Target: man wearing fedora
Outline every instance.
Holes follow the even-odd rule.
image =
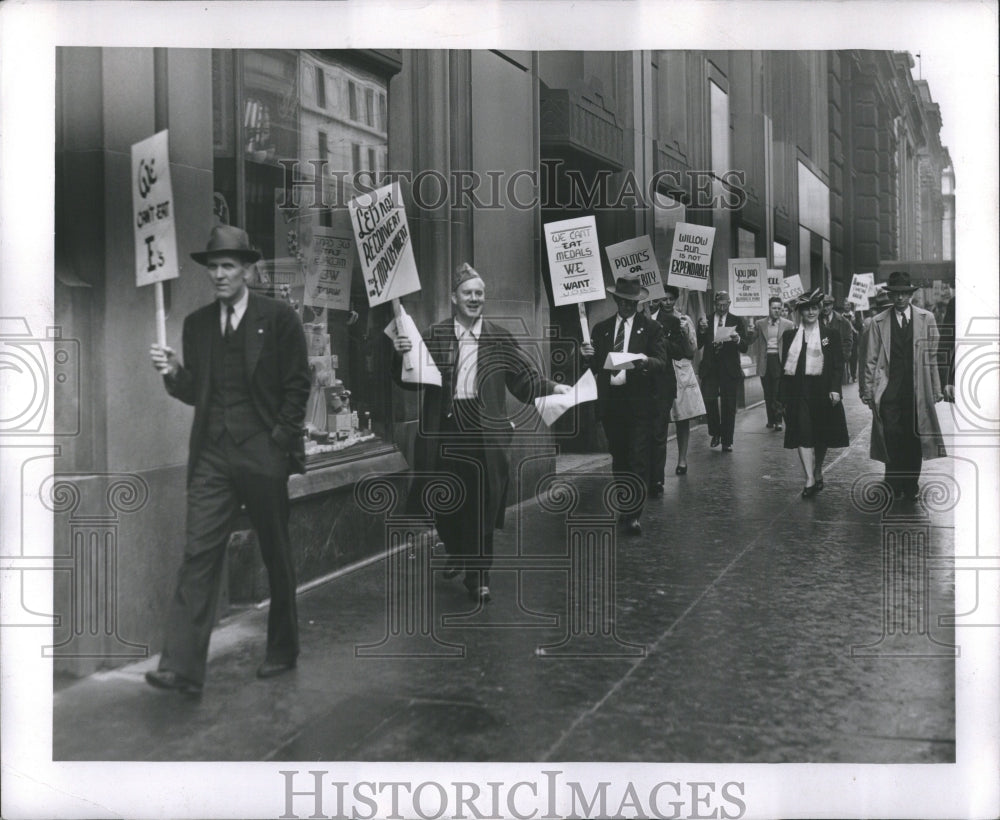
[[[668,348],[667,337],[661,324],[644,313],[637,312],[639,302],[648,298],[649,292],[635,275],[619,277],[614,286],[605,288],[617,305],[617,314],[594,325],[591,343],[581,345],[581,353],[596,377],[598,393],[598,411],[608,443],[614,475],[633,474],[642,482],[644,492],[649,480],[653,425],[659,391],[668,390],[671,394],[677,389],[671,362],[671,354],[683,355],[683,346],[678,325],[677,338],[671,340],[672,349]],[[604,368],[609,352],[625,352],[640,356],[630,369],[613,370]],[[623,516],[628,534],[641,534],[640,518],[643,501],[642,494],[636,501],[636,507]]]
[[[459,480],[465,499],[454,511],[436,513],[435,523],[450,560],[445,578],[461,576],[469,597],[480,606],[490,601],[489,574],[493,559],[494,528],[503,526],[509,475],[508,453],[514,430],[506,404],[507,390],[526,405],[539,396],[570,392],[571,388],[544,378],[509,331],[483,316],[486,292],[484,280],[472,266],[464,262],[453,273],[451,299],[454,316],[431,326],[423,337],[429,353],[441,375],[441,386],[402,382],[403,355],[413,348],[410,339],[401,334],[394,339],[393,380],[402,388],[423,392],[420,422],[414,446],[414,469],[417,476],[410,492],[411,499],[420,496],[428,473],[445,473]]]
[[[184,554],[168,616],[164,644],[158,669],[145,675],[150,685],[196,696],[201,694],[228,538],[237,511],[243,504],[255,529],[269,580],[270,594],[266,654],[256,674],[263,679],[294,669],[299,651],[294,569],[288,532],[289,504],[287,482],[290,472],[305,472],[302,427],[311,384],[304,331],[297,315],[288,304],[250,292],[247,285],[254,263],[261,258],[242,229],[220,224],[213,228],[205,251],[190,256],[205,268],[216,299],[184,318],[182,342],[183,363],[170,347],[151,346],[152,365],[162,374],[167,393],[194,408],[187,475],[187,516]]]
[[[922,460],[943,457],[945,453],[935,406],[943,398],[938,369],[937,354],[939,334],[933,314],[910,303],[915,289],[907,272],[891,272],[886,288],[892,300],[892,308],[874,317],[869,326],[866,344],[865,371],[862,399],[874,411],[869,456],[885,463],[885,479],[895,497],[915,501],[918,497]]]
[[[748,351],[750,338],[744,320],[729,313],[730,297],[727,291],[718,291],[714,298],[715,312],[710,321],[704,317],[699,319],[697,337],[698,347],[704,351],[699,370],[704,401],[707,409],[708,432],[711,437],[710,447],[721,445],[724,453],[732,452],[739,387],[743,378],[740,354]]]

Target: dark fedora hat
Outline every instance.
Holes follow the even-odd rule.
[[[200,264],[206,265],[210,256],[215,255],[229,255],[250,263],[258,261],[263,256],[260,252],[250,246],[248,234],[243,230],[237,227],[228,225],[216,225],[212,230],[205,251],[201,252],[191,252],[190,257]]]
[[[820,288],[816,288],[811,291],[800,295],[794,301],[793,306],[797,311],[811,306],[818,306],[822,304],[824,300],[824,294]]]
[[[642,301],[648,298],[649,294],[648,289],[642,286],[638,276],[622,276],[617,279],[614,286],[606,288],[607,292],[613,295],[623,298],[635,301]]]
[[[893,271],[890,275],[885,289],[890,292],[907,292],[911,293],[919,289],[919,286],[911,284],[909,273],[901,271]]]

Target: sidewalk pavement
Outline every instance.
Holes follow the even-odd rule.
[[[851,487],[881,475],[882,467],[867,458],[870,417],[853,384],[844,388],[851,447],[829,453],[823,492],[808,501],[798,497],[803,481],[795,451],[782,449],[782,434],[765,429],[762,405],[739,413],[733,454],[710,448],[703,427],[692,431],[687,476],[673,475],[674,446],[669,445],[665,495],[647,502],[641,536],[632,538],[592,520],[580,529],[568,515],[600,515],[610,459],[602,455],[559,457],[559,472],[571,476],[578,495],[575,511],[532,499],[508,510],[508,526],[497,534],[492,603],[478,609],[466,599],[460,582],[433,574],[430,618],[437,656],[407,657],[388,653],[387,634],[387,570],[394,563],[382,559],[343,573],[299,596],[302,652],[296,671],[264,682],[253,677],[263,651],[267,612],[256,608],[231,616],[214,631],[204,697],[194,701],[147,687],[142,678],[157,659],[93,675],[54,694],[53,758],[66,760],[669,761],[728,762],[953,762],[955,744],[953,628],[940,626],[937,615],[953,611],[953,531],[950,513],[922,508],[904,521],[874,511]],[[930,571],[904,567],[905,577],[887,577],[882,555],[888,527],[925,532]],[[585,577],[568,560],[568,545],[602,531]],[[950,458],[925,464],[925,478],[951,470]],[[915,618],[926,607],[930,616],[901,631],[899,618]]]

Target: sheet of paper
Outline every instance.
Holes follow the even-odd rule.
[[[384,333],[394,342],[398,335],[403,335],[410,339],[412,346],[410,353],[410,358],[413,365],[412,369],[402,368],[402,382],[407,383],[416,383],[442,386],[441,375],[430,354],[423,339],[411,317],[401,308],[399,321],[401,328],[397,330],[397,320],[392,320],[386,327]]]
[[[597,399],[597,387],[593,372],[588,368],[569,393],[552,395],[536,398],[534,403],[546,425],[549,426],[571,407]]]
[[[613,370],[626,370],[635,368],[633,363],[642,359],[642,354],[623,352],[609,352],[604,363],[604,369]]]

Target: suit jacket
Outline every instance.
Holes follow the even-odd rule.
[[[484,317],[478,344],[476,392],[482,403],[481,414],[489,496],[496,526],[502,526],[509,470],[507,455],[514,429],[507,406],[506,394],[508,390],[522,403],[531,404],[535,398],[552,393],[556,383],[543,377],[511,332]],[[438,469],[439,441],[443,422],[451,408],[458,346],[453,318],[431,325],[422,336],[442,378],[442,386],[409,383],[401,381],[402,356],[394,354],[392,378],[400,388],[422,392],[421,415],[414,443],[413,468],[416,474],[410,497],[419,499],[423,483]]]
[[[750,349],[750,354],[754,361],[758,376],[763,376],[766,372],[767,344],[767,335],[769,316],[755,321],[753,332],[753,339]],[[780,357],[783,336],[786,331],[795,327],[794,323],[783,317],[778,317],[777,336],[778,348],[776,352]]]
[[[740,352],[747,352],[749,345],[749,336],[744,320],[727,312],[725,327],[735,327],[740,341],[726,341],[717,352],[713,343],[714,328],[717,323],[716,314],[713,313],[708,321],[708,327],[703,331],[699,329],[697,333],[698,348],[704,350],[698,374],[702,379],[714,377],[731,380],[741,380],[743,376],[740,360]]]
[[[286,303],[250,292],[246,311],[241,321],[245,326],[245,362],[251,397],[255,408],[277,444],[289,454],[289,472],[306,472],[302,430],[311,382],[306,343],[302,324],[294,310]],[[188,473],[189,480],[207,434],[212,337],[220,332],[220,314],[218,302],[214,301],[185,317],[182,340],[183,366],[173,377],[164,377],[165,386],[170,395],[194,407],[194,419],[190,435]]]
[[[911,304],[914,353],[913,358],[914,396],[916,407],[917,433],[920,438],[924,460],[944,456],[944,444],[935,406],[942,394],[937,357],[939,334],[933,314]],[[892,307],[871,319],[866,336],[864,368],[863,396],[874,408],[870,450],[870,458],[886,461],[885,439],[880,416],[880,402],[888,383],[891,339],[891,322],[896,321]]]
[[[634,315],[627,352],[644,354],[648,357],[645,366],[638,366],[626,371],[626,381],[624,386],[612,388],[609,381],[614,372],[603,367],[608,354],[613,348],[617,313],[595,325],[591,334],[595,353],[588,365],[596,377],[599,404],[605,404],[611,400],[650,400],[660,398],[662,392],[672,383],[675,392],[677,383],[673,375],[673,368],[669,361],[666,335],[660,323],[652,319],[645,313],[638,312]],[[669,365],[672,379],[667,381],[666,370]]]

